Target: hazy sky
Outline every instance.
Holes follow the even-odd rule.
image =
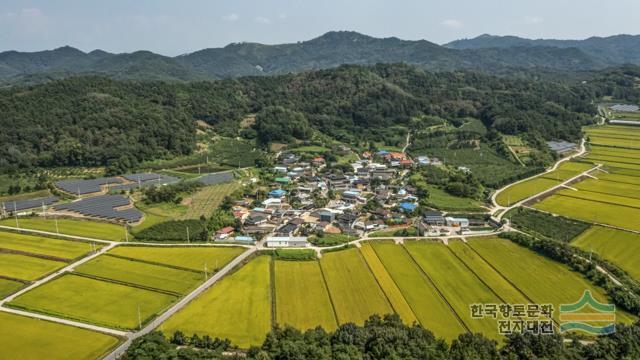
[[[580,39],[595,35],[604,36],[622,33],[640,34],[640,0],[634,0],[350,0],[50,0],[0,0],[0,51],[9,50],[34,51],[69,45],[88,51],[98,48],[113,52],[128,52],[144,49],[167,55],[175,55],[209,47],[220,47],[232,42],[251,41],[271,44],[307,40],[332,30],[352,30],[378,37],[395,36],[404,39],[425,39],[439,43],[486,33],[502,35],[509,34],[533,38]]]

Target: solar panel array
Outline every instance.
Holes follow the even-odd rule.
[[[107,186],[115,184],[119,184],[123,182],[120,178],[114,177],[104,177],[106,178],[101,178],[86,180],[68,180],[56,181],[55,186],[67,192],[72,194],[81,195],[93,193],[100,192],[102,186]]]
[[[177,182],[180,180],[179,178],[161,174],[151,173],[140,173],[136,174],[132,174],[124,175],[122,177],[129,181],[133,183],[117,185],[110,187],[110,190],[116,191],[125,190],[148,187],[149,186],[163,185]]]
[[[47,206],[52,204],[58,201],[58,197],[54,196],[39,198],[23,200],[19,200],[8,202],[4,202],[0,204],[0,208],[2,208],[8,212],[14,211],[18,211],[40,207],[44,205]]]
[[[226,171],[228,172],[223,172],[207,174],[195,180],[205,185],[213,185],[232,181],[234,178],[234,174],[230,171]]]
[[[625,112],[636,112],[640,110],[640,107],[636,105],[618,104],[610,106],[612,107],[609,108],[614,111]]]
[[[125,221],[131,223],[138,222],[144,214],[135,208],[117,209],[117,208],[130,205],[129,199],[121,195],[106,195],[82,199],[78,201],[53,206],[55,210],[64,210],[78,213],[86,216],[108,220]]]

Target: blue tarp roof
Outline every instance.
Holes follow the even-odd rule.
[[[415,210],[417,207],[417,205],[412,203],[402,202],[404,203],[400,203],[399,207],[404,210],[411,211]]]
[[[382,156],[390,154],[388,153],[390,152],[385,150],[381,150],[377,152],[377,154]]]
[[[276,189],[269,192],[270,197],[271,196],[275,196],[279,197],[285,195],[286,193],[286,191],[281,189]]]

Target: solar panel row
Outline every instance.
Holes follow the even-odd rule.
[[[614,111],[627,112],[636,112],[640,110],[640,107],[636,105],[618,104],[614,105],[609,108]]]
[[[138,188],[142,188],[152,186],[169,184],[174,183],[181,179],[174,177],[166,175],[151,173],[141,173],[137,174],[123,175],[123,178],[133,182],[132,183],[126,184],[116,185],[110,188],[113,191],[128,190]]]
[[[213,185],[232,181],[234,178],[233,172],[229,171],[227,172],[223,172],[207,174],[195,180],[205,185]]]
[[[19,200],[10,202],[2,202],[0,208],[2,208],[7,212],[24,210],[29,209],[40,207],[44,205],[47,206],[52,204],[58,201],[58,197],[54,196],[39,198],[23,200]]]
[[[86,180],[64,180],[55,182],[55,186],[69,193],[80,195],[88,194],[97,192],[101,191],[101,186],[107,186],[115,184],[119,184],[123,182],[120,178],[114,177],[109,177],[105,178],[101,178]]]
[[[139,221],[143,215],[140,211],[134,208],[118,209],[117,208],[130,205],[129,199],[121,195],[107,195],[82,199],[78,201],[53,206],[55,210],[63,210],[75,212],[86,216],[110,220],[125,221],[130,223]]]

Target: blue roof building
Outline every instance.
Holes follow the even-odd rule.
[[[286,191],[281,189],[277,189],[270,191],[268,194],[269,197],[275,198],[279,198],[283,197],[286,193]]]
[[[399,206],[401,210],[409,212],[414,211],[417,207],[417,205],[412,203],[404,202],[402,203],[400,203]]]
[[[381,150],[377,152],[377,155],[381,156],[385,156],[390,154],[389,151],[383,150]]]

